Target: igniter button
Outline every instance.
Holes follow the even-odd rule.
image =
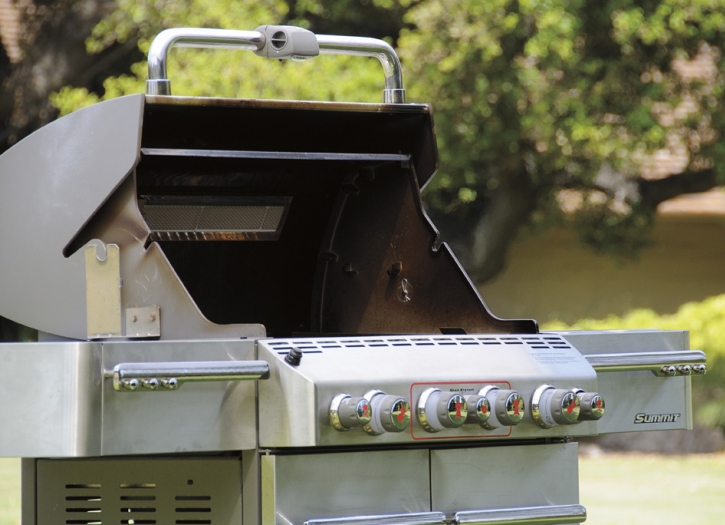
[[[482,424],[487,422],[491,416],[491,406],[487,397],[479,395],[469,395],[465,397],[468,407],[468,413],[466,423],[473,423]]]
[[[365,426],[370,422],[372,415],[372,411],[369,401],[363,397],[353,397],[345,393],[341,393],[334,397],[331,403],[329,411],[330,422],[335,429],[339,431],[347,431],[353,428]]]
[[[422,393],[418,400],[417,408],[416,408],[418,420],[425,431],[432,432],[437,432],[449,428],[456,428],[461,426],[465,421],[468,414],[468,410],[466,400],[462,395],[454,392],[444,392],[437,388],[429,388]]]

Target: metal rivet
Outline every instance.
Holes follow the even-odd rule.
[[[670,365],[670,366],[664,365],[666,366],[662,366],[660,370],[662,374],[666,375],[667,376],[672,376],[676,375],[677,371],[675,367]]]
[[[707,372],[707,368],[705,364],[696,364],[692,366],[692,371],[696,374],[703,375]]]
[[[175,390],[178,386],[178,382],[176,378],[168,378],[170,379],[165,379],[161,381],[161,385],[165,388],[171,390]]]
[[[152,379],[144,380],[142,382],[142,386],[146,389],[150,390],[154,390],[158,389],[159,383],[158,379],[153,378]]]
[[[682,375],[691,375],[692,371],[692,369],[690,365],[681,365],[677,366],[677,371]]]
[[[139,381],[136,379],[126,379],[121,382],[122,386],[126,389],[131,391],[135,391],[137,389],[139,385]]]

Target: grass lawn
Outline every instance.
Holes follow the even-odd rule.
[[[0,525],[20,525],[20,459],[8,459],[0,458]]]
[[[586,525],[620,525],[624,524],[655,525],[686,524],[691,525],[725,525],[725,454],[678,456],[636,455],[612,455],[580,458],[580,501],[588,510]],[[0,459],[0,525],[20,525],[20,461],[16,459]]]
[[[606,455],[580,458],[580,501],[587,509],[587,525],[619,525],[623,524],[654,525],[684,524],[691,525],[725,525],[725,453],[715,454],[679,456],[641,455]]]

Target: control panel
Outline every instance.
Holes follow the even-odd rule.
[[[597,433],[597,422],[604,414],[604,399],[597,392],[597,374],[582,355],[561,337],[555,336],[464,336],[386,337],[365,339],[343,338],[290,341],[271,340],[259,342],[259,358],[270,363],[270,372],[275,381],[259,382],[260,445],[269,447],[359,445],[444,440],[515,439],[593,435]]]
[[[414,383],[410,389],[410,402],[403,397],[386,394],[379,390],[372,390],[357,399],[343,393],[334,396],[329,410],[330,423],[336,430],[344,432],[358,426],[369,435],[376,436],[389,432],[402,432],[409,429],[412,440],[424,440],[439,437],[507,437],[511,435],[514,427],[525,419],[527,403],[521,393],[512,389],[509,382],[501,382],[497,384],[488,384],[480,388],[476,383],[450,383],[433,387],[426,383]],[[605,406],[603,397],[595,392],[587,392],[580,388],[563,389],[547,384],[543,384],[534,390],[528,404],[533,422],[543,429],[549,429],[558,425],[572,425],[585,421],[598,421],[604,414]]]

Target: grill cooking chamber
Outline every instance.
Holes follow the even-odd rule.
[[[577,446],[571,438],[614,432],[691,428],[690,375],[705,373],[704,353],[690,350],[687,331],[540,333],[534,320],[499,320],[488,309],[421,207],[420,191],[437,170],[437,154],[430,106],[405,103],[399,62],[389,45],[376,40],[315,35],[297,28],[267,25],[254,31],[169,30],[151,44],[148,94],[110,100],[66,116],[28,137],[0,157],[0,315],[40,332],[38,343],[0,343],[0,392],[13,402],[0,405],[0,454],[23,459],[23,523],[101,524],[390,525],[581,523],[587,516],[578,499]],[[233,46],[280,59],[336,52],[378,57],[385,73],[384,104],[231,100],[172,96],[164,59],[171,45]]]

